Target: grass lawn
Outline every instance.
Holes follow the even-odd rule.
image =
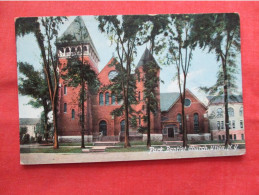
[[[131,146],[137,145],[141,145],[145,146],[147,144],[146,140],[145,142],[141,141],[130,141]],[[161,141],[151,141],[151,145],[163,145],[163,142]],[[121,142],[115,145],[121,146],[124,146],[124,142]]]
[[[106,152],[141,152],[148,151],[150,150],[146,147],[132,147],[128,148],[108,148],[107,147]]]
[[[81,143],[77,142],[72,142],[74,143],[59,143],[59,146],[81,146]],[[85,142],[85,146],[93,146],[93,143],[91,143]]]
[[[66,147],[60,147],[59,149],[47,148],[20,148],[20,153],[82,153],[82,149],[80,147],[76,148]]]

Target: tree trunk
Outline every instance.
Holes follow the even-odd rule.
[[[151,145],[150,129],[150,127],[151,126],[150,123],[151,123],[150,118],[150,98],[148,98],[147,107],[147,123],[148,127],[147,132],[147,147],[149,148]]]
[[[229,131],[229,122],[228,105],[228,80],[227,75],[226,62],[227,61],[223,62],[223,66],[224,82],[224,99],[225,115],[225,124],[226,134],[226,138],[225,145],[226,147],[231,144],[230,140]]]
[[[129,119],[128,104],[128,94],[127,96],[128,92],[127,87],[128,87],[128,83],[126,84],[127,86],[125,90],[125,96],[124,100],[125,110],[125,139],[124,148],[132,147],[131,146],[129,142]]]

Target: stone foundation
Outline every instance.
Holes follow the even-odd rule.
[[[161,141],[163,140],[163,135],[161,134],[151,134],[150,137],[151,137],[151,141],[158,141],[156,142]],[[141,140],[146,141],[147,141],[147,134],[143,134],[143,139]]]
[[[80,143],[81,141],[81,136],[59,136],[58,138],[60,143]],[[92,142],[93,140],[93,136],[91,135],[85,135],[84,137],[84,141],[87,142]]]
[[[211,139],[211,134],[209,133],[205,133],[201,134],[187,134],[187,140],[190,141],[210,141]]]

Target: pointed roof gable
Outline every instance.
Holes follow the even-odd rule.
[[[176,92],[171,92],[173,93],[161,93],[160,96],[160,108],[162,112],[164,111],[168,111],[176,102],[179,98],[180,97],[180,93]]]
[[[70,41],[73,43],[77,43],[79,42],[87,44],[87,43],[91,45],[98,58],[99,59],[100,59],[96,49],[94,45],[88,30],[81,16],[77,16],[74,20],[69,26],[66,30],[57,40],[59,43],[64,39],[69,36],[73,37],[74,38]],[[83,37],[81,39],[80,33],[78,32],[82,31],[82,33]]]
[[[138,68],[142,66],[148,62],[152,61],[155,62],[156,65],[160,68],[157,63],[150,51],[146,48],[139,62],[138,63],[136,68]]]

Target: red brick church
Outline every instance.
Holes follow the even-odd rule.
[[[66,66],[67,60],[75,51],[82,55],[81,51],[84,51],[83,55],[85,60],[89,62],[92,68],[97,73],[101,86],[97,94],[92,94],[87,98],[85,106],[86,114],[86,136],[102,135],[102,137],[113,138],[115,139],[124,134],[125,127],[124,116],[118,117],[110,114],[114,109],[120,107],[121,102],[117,102],[116,97],[109,91],[101,91],[102,85],[107,85],[111,83],[111,79],[117,74],[115,68],[108,65],[116,59],[112,58],[103,69],[99,72],[98,65],[100,58],[85,24],[80,16],[74,20],[60,38],[69,35],[78,36],[76,32],[78,32],[79,26],[83,27],[83,31],[88,35],[79,45],[77,42],[70,42],[70,45],[64,44],[57,44],[58,55],[60,64],[60,71]],[[151,133],[163,135],[163,140],[177,139],[181,140],[181,110],[179,98],[179,93],[160,93],[160,86],[159,83],[157,89],[158,109],[158,113],[151,115]],[[77,137],[81,135],[80,116],[80,110],[78,100],[79,88],[73,88],[65,85],[64,81],[60,78],[58,104],[58,130],[60,137]],[[187,134],[197,134],[208,133],[208,122],[205,116],[208,108],[202,103],[188,89],[186,97]],[[143,97],[144,84],[142,78],[145,76],[143,72],[143,65],[149,61],[153,61],[157,64],[151,53],[146,48],[136,68],[140,74],[140,79],[136,80],[137,92],[136,96],[140,103],[133,106],[136,111],[142,112],[137,118],[137,123],[138,127],[144,127],[147,125],[142,118],[146,111],[146,106]],[[131,135],[136,134],[137,129],[130,128]],[[158,78],[160,75],[160,68],[157,73]]]

